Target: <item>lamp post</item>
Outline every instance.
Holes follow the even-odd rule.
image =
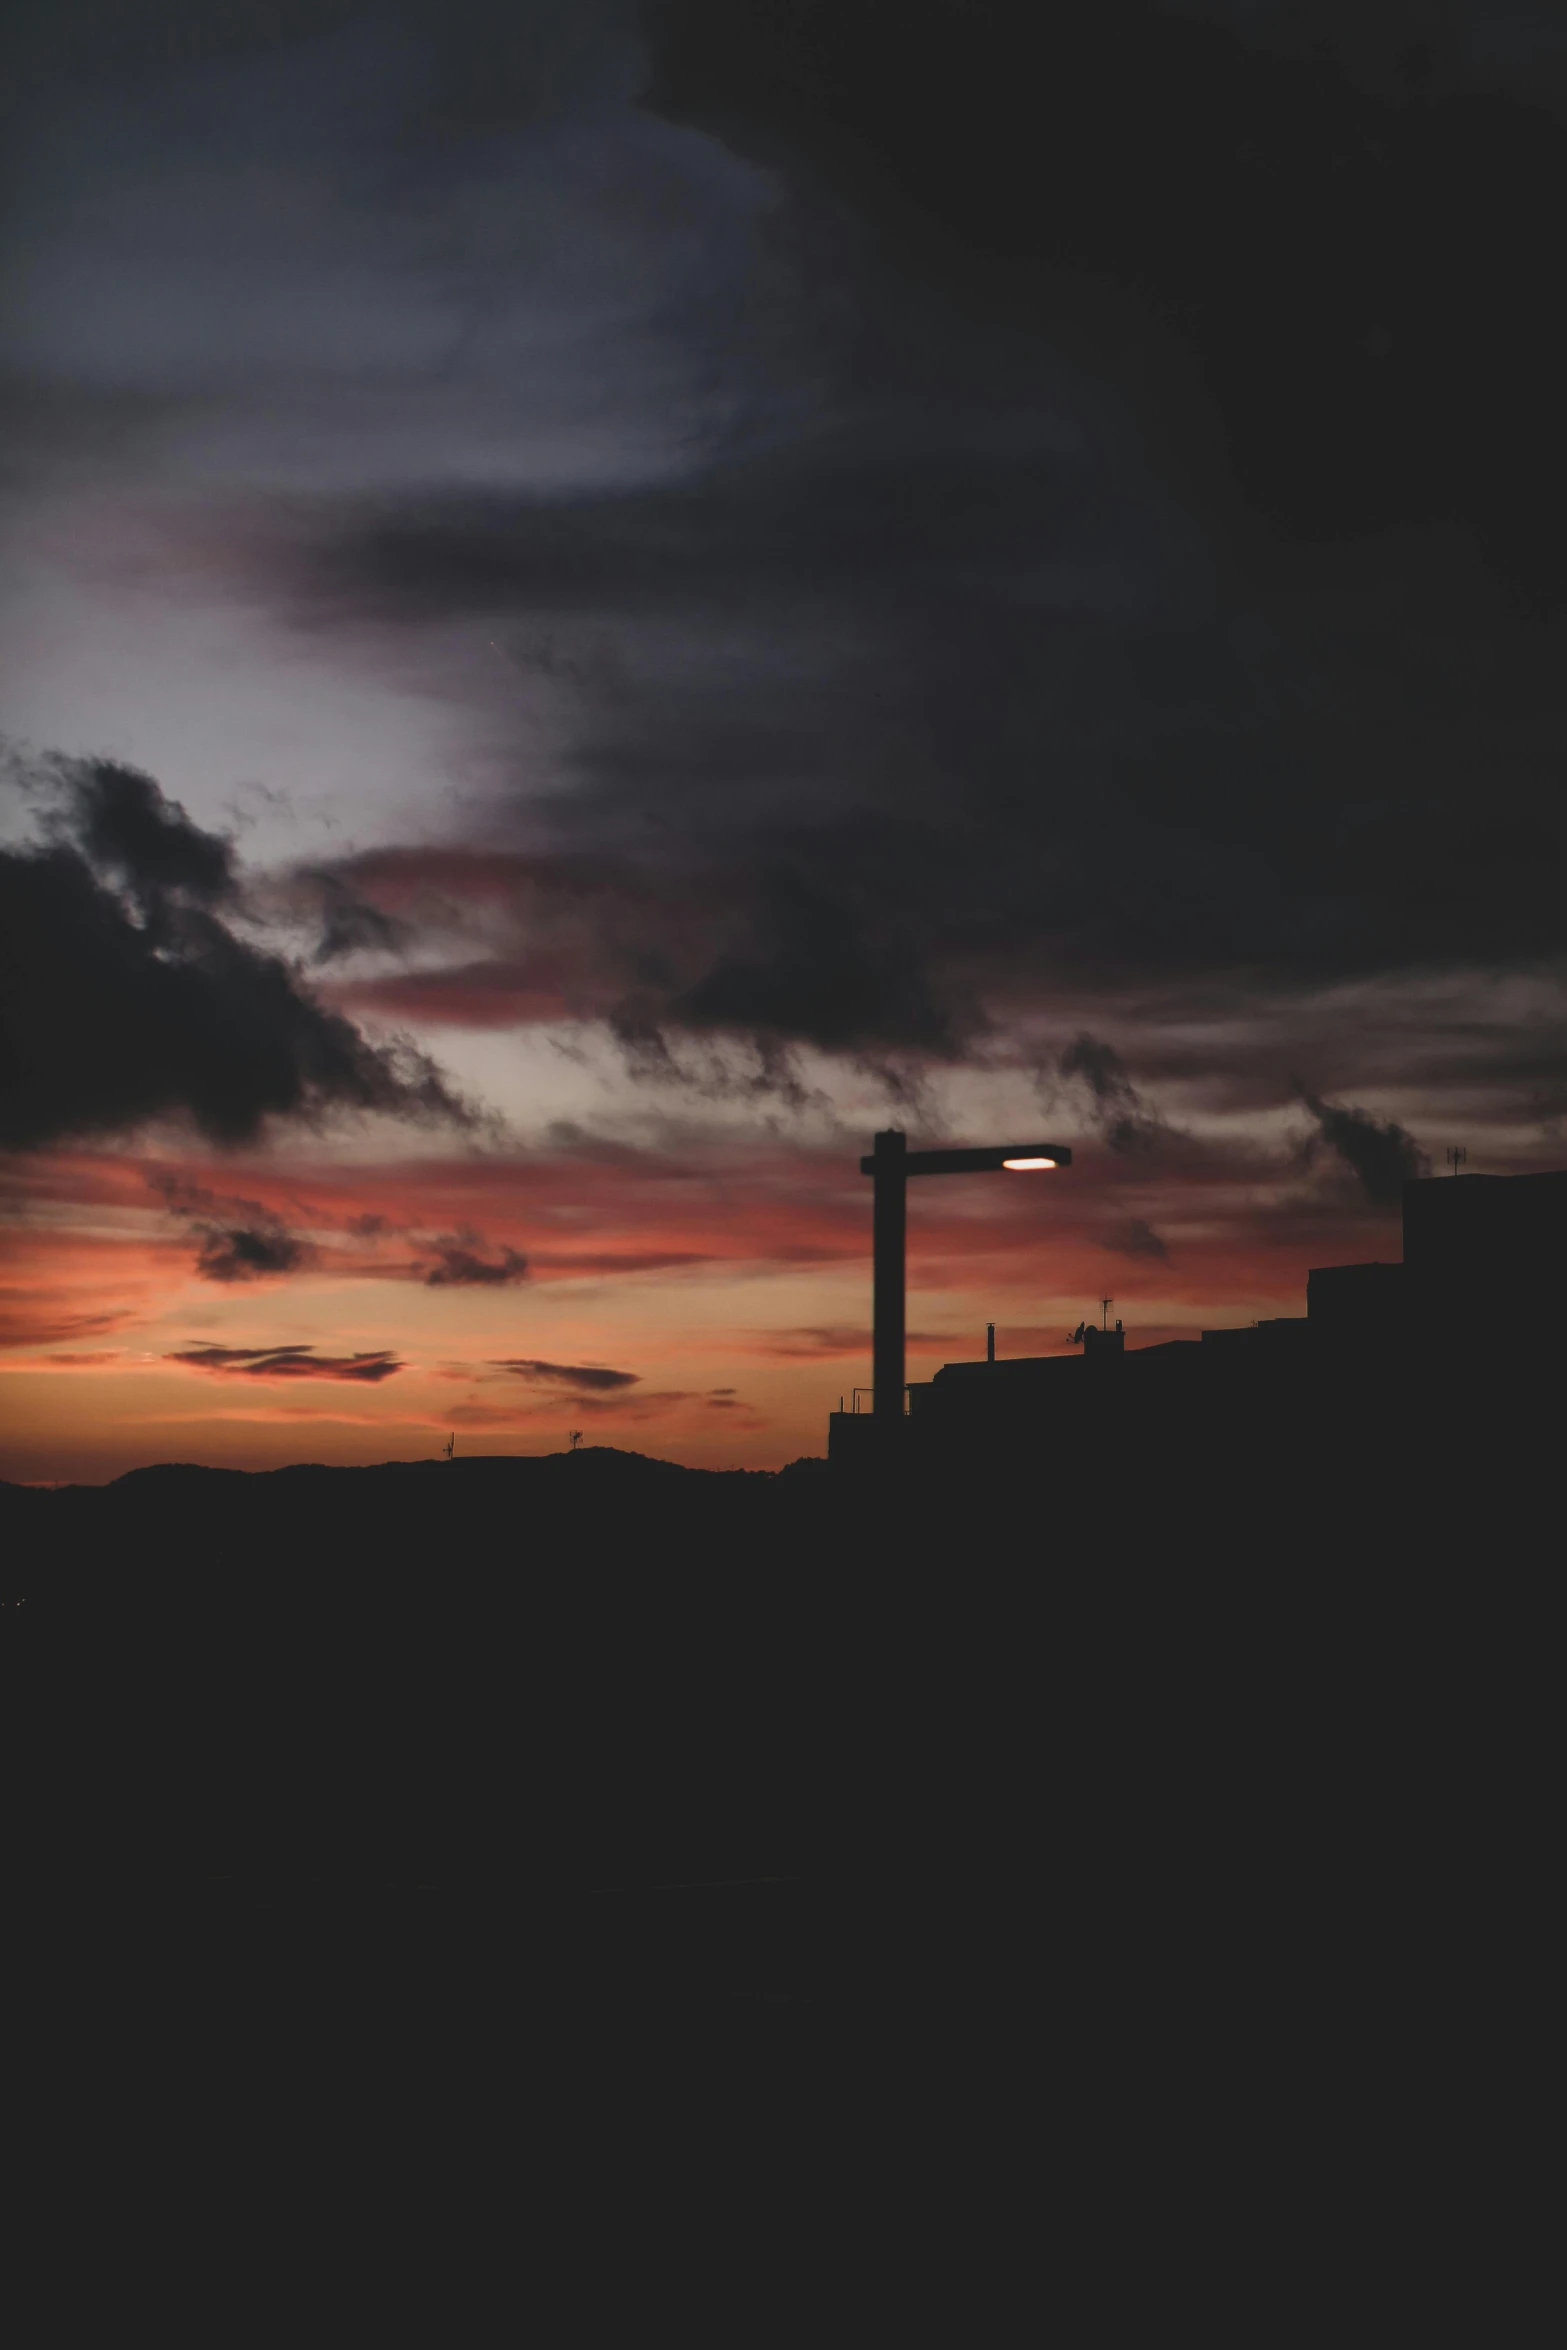
[[[1071,1164],[1071,1149],[1052,1143],[1043,1143],[909,1152],[903,1132],[891,1129],[875,1135],[873,1153],[860,1161],[861,1173],[873,1177],[873,1412],[878,1421],[902,1416],[905,1383],[906,1185],[909,1177],[1006,1171],[1029,1172],[1057,1169]]]

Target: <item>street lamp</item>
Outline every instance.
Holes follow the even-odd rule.
[[[907,1178],[916,1176],[1008,1171],[1023,1172],[1046,1171],[1071,1165],[1071,1149],[1051,1142],[909,1152],[903,1132],[890,1130],[876,1134],[874,1152],[860,1161],[861,1172],[873,1177],[873,1415],[879,1420],[902,1416],[905,1384],[905,1258]]]

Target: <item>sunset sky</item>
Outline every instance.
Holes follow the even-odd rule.
[[[869,1140],[1070,1142],[1070,1172],[921,1184],[910,1197],[910,1378],[983,1350],[1055,1352],[1107,1294],[1134,1344],[1302,1308],[1309,1265],[1399,1254],[1399,1185],[1461,1144],[1472,1172],[1566,1165],[1567,489],[1560,253],[1567,224],[1567,17],[1523,0],[1102,0],[1060,11],[940,0],[533,0],[20,0],[5,27],[0,470],[0,1477],[99,1480],[159,1459],[257,1466],[559,1448],[570,1433],[697,1464],[769,1467],[825,1449],[826,1413],[869,1377]]]

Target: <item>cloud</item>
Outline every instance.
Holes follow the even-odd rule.
[[[695,1249],[633,1248],[598,1251],[536,1251],[531,1261],[535,1270],[570,1276],[579,1275],[614,1278],[642,1272],[672,1270],[715,1261],[713,1252]]]
[[[869,1356],[872,1336],[868,1325],[802,1326],[771,1333],[753,1343],[749,1351],[785,1360],[823,1360]],[[906,1333],[906,1343],[911,1349],[937,1350],[955,1343],[952,1332],[942,1333],[910,1328]],[[850,1255],[863,1251],[863,1240],[859,1251],[847,1246],[842,1253]]]
[[[639,1383],[639,1375],[597,1366],[572,1366],[531,1359],[506,1358],[495,1360],[491,1366],[530,1383],[561,1386],[582,1391],[604,1391],[621,1390]]]
[[[171,1215],[181,1218],[202,1240],[195,1263],[198,1276],[219,1283],[245,1282],[298,1271],[314,1263],[316,1252],[310,1244],[294,1232],[276,1211],[255,1200],[225,1197],[179,1177],[155,1171],[148,1179],[150,1188],[164,1199]]]
[[[320,514],[299,559],[299,613],[346,632],[476,621],[490,598],[543,607],[579,565],[583,615],[599,609],[636,655],[613,697],[563,716],[565,792],[546,811],[554,841],[482,882],[495,950],[370,983],[358,1002],[474,1026],[581,1016],[604,1021],[638,1067],[699,1089],[712,1075],[681,1040],[732,1037],[756,1049],[760,1084],[791,1083],[790,1048],[950,1062],[1004,1042],[1009,1011],[1047,1007],[1068,979],[1113,989],[1216,978],[1254,998],[1377,972],[1554,953],[1567,944],[1560,898],[1545,885],[1564,848],[1553,786],[1555,725],[1543,648],[1517,638],[1458,548],[1382,549],[1333,630],[1330,563],[1298,591],[1293,643],[1268,619],[1199,617],[1178,580],[1138,579],[1148,518],[1120,510],[1086,455],[1009,444],[992,483],[979,456],[948,463],[918,438],[898,466],[851,439],[829,467],[817,447],[714,466],[691,484],[542,507],[513,499]],[[1486,645],[1443,717],[1398,684],[1452,638]],[[1147,1147],[1159,1124],[1131,1092],[1113,1101],[1085,1063],[1073,1070],[1116,1148]],[[717,631],[729,649],[721,683],[691,657],[658,671],[638,585],[657,574],[663,635],[694,649]],[[1473,783],[1488,734],[1504,722],[1519,752],[1478,813]],[[941,622],[909,583],[962,579],[962,598]],[[779,549],[821,530],[801,568],[826,584],[809,594]],[[839,655],[821,652],[821,606],[842,600]],[[1370,743],[1385,734],[1398,783],[1370,773]],[[862,540],[837,547],[845,504],[860,509]],[[1015,533],[994,520],[1004,469]],[[375,899],[377,880],[344,868]],[[1405,565],[1427,575],[1415,599]]]
[[[500,1248],[498,1255],[489,1258],[480,1253],[489,1246],[482,1235],[465,1226],[454,1233],[419,1243],[427,1253],[433,1252],[436,1261],[424,1270],[422,1277],[428,1287],[507,1286],[523,1281],[528,1275],[527,1258],[507,1245]]]
[[[513,1027],[569,1019],[577,1007],[548,974],[541,977],[528,957],[495,957],[476,962],[380,975],[335,984],[332,1001],[345,1009],[364,1013],[377,1020],[410,1020],[420,1024],[476,1029]]]
[[[310,1345],[267,1348],[238,1348],[204,1345],[167,1354],[163,1359],[214,1375],[269,1379],[313,1379],[377,1384],[405,1367],[390,1350],[365,1351],[346,1356],[318,1356]]]
[[[553,493],[503,480],[321,498],[250,557],[289,616],[391,664],[437,640],[489,643],[551,709],[555,790],[538,793],[532,741],[487,712],[496,772],[526,771],[513,811],[536,846],[491,951],[383,983],[423,1018],[604,1020],[637,1067],[698,1089],[712,1077],[689,1040],[745,1039],[761,1084],[788,1088],[793,1047],[918,1064],[1002,1051],[1011,1019],[1058,1002],[1065,979],[1110,994],[1211,982],[1234,1006],[1363,976],[1559,955],[1566,945],[1557,678],[1565,503],[1557,440],[1567,374],[1537,297],[1567,194],[1567,141],[1517,96],[1429,111],[1310,60],[1282,61],[1212,25],[1126,2],[1051,14],[1042,75],[1030,12],[942,5],[913,12],[890,73],[883,9],[779,10],[756,0],[667,0],[647,13],[653,105],[766,163],[790,193],[778,233],[823,262],[756,295],[769,332],[751,368],[701,319],[688,338],[738,384],[729,429],[693,437],[683,466]],[[1074,1070],[1113,1149],[1146,1149],[1159,1125],[1092,1027]],[[764,375],[809,353],[810,389],[790,410],[766,407]],[[1443,221],[1485,223],[1455,259]]]
[[[247,942],[212,909],[235,890],[227,846],[193,825],[145,776],[101,762],[60,762],[57,838],[0,854],[0,1149],[35,1149],[73,1137],[132,1132],[152,1120],[184,1114],[213,1142],[228,1146],[254,1138],[270,1118],[312,1121],[333,1110],[380,1113],[427,1123],[471,1124],[474,1116],[452,1093],[431,1061],[404,1044],[373,1045],[346,1018],[319,1005],[288,962]]]
[[[407,927],[356,893],[341,875],[325,870],[306,870],[300,877],[301,882],[316,898],[321,931],[311,959],[317,965],[331,963],[363,952],[399,952],[411,937]]]
[[[1316,1123],[1317,1133],[1307,1141],[1308,1154],[1323,1145],[1333,1152],[1354,1175],[1367,1202],[1375,1206],[1393,1206],[1401,1201],[1404,1182],[1430,1173],[1430,1161],[1411,1135],[1394,1120],[1378,1121],[1373,1114],[1358,1108],[1334,1105],[1319,1099],[1297,1079],[1296,1094]]]
[[[127,1309],[73,1310],[50,1293],[24,1289],[0,1289],[0,1348],[20,1348],[100,1336],[123,1328],[136,1318]]]
[[[697,983],[671,997],[660,1016],[674,1027],[811,1043],[828,1050],[886,1044],[950,1052],[957,1038],[951,1014],[938,1007],[918,954],[895,932],[880,935],[861,904],[803,859],[761,864],[749,894],[744,947],[718,952]]]
[[[871,1335],[867,1326],[807,1326],[768,1334],[755,1344],[753,1351],[785,1360],[826,1360],[869,1354]]]
[[[49,214],[24,290],[17,397],[49,411],[91,381],[89,423],[203,467],[202,528],[170,539],[223,593],[264,596],[349,687],[431,685],[462,735],[459,827],[484,823],[444,911],[428,839],[405,848],[402,882],[427,868],[417,915],[358,857],[312,867],[314,949],[338,1014],[474,1026],[601,1021],[634,1066],[691,1089],[790,1090],[800,1046],[889,1071],[1005,1058],[1064,1002],[1094,1045],[1107,1023],[1143,1078],[1133,1019],[1178,1026],[1214,1085],[1248,1053],[1245,1014],[1370,977],[1547,962],[1565,947],[1560,710],[1567,362],[1547,304],[1567,150],[1528,73],[1510,71],[1481,103],[1452,36],[1437,99],[1346,62],[1346,8],[1104,4],[1043,12],[939,0],[889,21],[878,0],[782,10],[765,0],[650,0],[637,38],[592,17],[564,75],[539,11],[425,7],[399,8],[397,42],[238,38],[195,90],[166,59],[18,158],[22,197]],[[118,905],[148,888],[239,933],[221,842],[198,871],[168,811],[109,796],[81,855]],[[1070,1075],[1110,1148],[1135,1161],[1157,1120],[1085,1065]],[[1372,1090],[1358,1063],[1289,1045],[1264,1072],[1276,1106],[1291,1058]],[[357,1078],[307,1085],[289,1048],[281,1102],[356,1100]],[[1339,28],[1323,57],[1280,57],[1282,20]],[[122,1131],[147,1091],[104,1110],[42,1128]],[[418,967],[336,980],[349,957],[397,949]],[[201,964],[188,923],[152,964]],[[299,449],[287,499],[253,493]],[[132,373],[145,420],[104,391]],[[154,1109],[201,1089],[178,1075]]]
[[[170,802],[153,779],[138,770],[107,759],[87,759],[63,768],[81,847],[93,866],[121,877],[141,903],[156,906],[164,892],[177,892],[202,905],[234,899],[237,885],[231,843],[194,825],[180,805]]]
[[[1083,1030],[1057,1058],[1053,1073],[1063,1081],[1080,1080],[1087,1088],[1095,1122],[1112,1152],[1127,1154],[1152,1150],[1167,1132],[1161,1120],[1147,1109],[1120,1056],[1111,1045]]]
[[[197,1270],[202,1278],[223,1283],[243,1282],[297,1271],[313,1260],[308,1246],[280,1225],[240,1227],[208,1232],[197,1257]]]
[[[1101,1245],[1111,1252],[1130,1258],[1167,1262],[1169,1253],[1166,1243],[1148,1222],[1141,1218],[1129,1217],[1114,1224],[1103,1234]]]
[[[1139,0],[1052,12],[1044,37],[1035,11],[940,0],[901,21],[893,71],[878,0],[782,11],[765,0],[658,0],[650,12],[655,102],[742,148],[826,180],[848,212],[873,218],[894,272],[931,286],[946,242],[976,301],[1042,323],[1115,369],[1122,395],[1160,411],[1166,454],[1197,474],[1196,434],[1210,424],[1180,363],[1182,342],[1196,362],[1238,486],[1257,518],[1319,542],[1451,514],[1517,579],[1559,596],[1564,481],[1554,445],[1567,368],[1534,298],[1567,188],[1567,143],[1541,97],[1564,98],[1559,24],[1551,10],[1509,10],[1510,71],[1484,65],[1474,26],[1493,10],[1215,6],[1221,24]],[[1446,83],[1440,105],[1413,103],[1411,14],[1431,35]],[[1365,34],[1389,70],[1365,74]],[[1194,485],[1218,496],[1211,455]],[[1472,240],[1450,242],[1451,220],[1475,224]],[[1095,300],[1096,282],[1123,290],[1120,303]],[[1455,345],[1455,319],[1480,341]]]

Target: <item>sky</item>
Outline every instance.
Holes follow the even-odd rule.
[[[919,1185],[910,1213],[910,1378],[982,1351],[1051,1353],[1109,1297],[1132,1345],[1302,1309],[1309,1265],[1397,1255],[1400,1184],[1463,1147],[1475,1173],[1567,1165],[1565,352],[1555,312],[1567,201],[1567,21],[1543,0],[1110,0],[1059,11],[970,0],[406,0],[12,0],[0,55],[0,1476],[96,1480],[166,1458],[250,1467],[611,1443],[701,1465],[769,1468],[825,1448],[826,1413],[869,1379],[869,1137],[1069,1143],[1070,1172]]]

